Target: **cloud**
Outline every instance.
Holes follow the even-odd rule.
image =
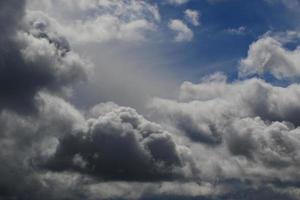
[[[176,19],[174,19],[169,22],[168,26],[171,30],[175,32],[176,35],[175,36],[174,41],[178,42],[182,42],[191,41],[193,38],[193,32],[185,23],[180,20]]]
[[[46,95],[39,95],[39,111],[37,115],[29,116],[25,117],[11,112],[1,112],[0,118],[1,126],[1,145],[3,149],[0,154],[0,158],[3,162],[0,168],[0,173],[2,177],[0,181],[0,198],[5,199],[23,199],[24,197],[37,200],[39,195],[43,195],[47,199],[59,199],[65,197],[59,193],[66,193],[65,196],[71,196],[76,194],[71,192],[71,187],[68,188],[66,185],[58,185],[59,179],[52,183],[52,188],[48,187],[49,181],[45,178],[40,178],[48,173],[42,172],[33,167],[35,161],[33,158],[38,156],[49,157],[53,154],[58,143],[57,137],[60,137],[65,134],[70,134],[73,130],[82,128],[79,126],[83,121],[77,110],[61,99],[52,96]],[[73,185],[76,185],[74,180]]]
[[[191,145],[192,152],[196,160],[201,160],[201,165],[197,165],[205,178],[212,179],[219,170],[217,177],[227,179],[235,179],[239,180],[246,179],[259,182],[268,182],[271,184],[279,180],[283,182],[297,182],[298,173],[297,169],[299,162],[297,153],[300,146],[300,141],[298,136],[299,128],[299,119],[297,116],[300,106],[298,100],[300,93],[300,86],[297,84],[292,84],[287,87],[274,86],[260,79],[255,78],[228,83],[225,76],[219,73],[212,76],[204,78],[199,84],[193,84],[189,82],[185,82],[181,87],[180,92],[180,98],[176,100],[172,100],[157,98],[152,101],[151,108],[155,110],[154,114],[160,121],[165,123],[165,127],[180,135],[187,137],[195,145]],[[205,159],[204,155],[208,155],[209,159]]]
[[[45,164],[48,168],[56,171],[67,170],[73,170],[92,175],[95,178],[111,180],[146,181],[166,180],[171,179],[191,176],[192,171],[186,166],[189,152],[187,148],[177,145],[170,134],[161,129],[159,125],[148,121],[136,113],[132,108],[119,107],[99,116],[99,118],[91,118],[87,120],[88,127],[86,131],[81,133],[69,135],[62,139],[53,158],[52,158]],[[188,171],[184,172],[182,168],[186,168]],[[101,106],[108,107],[102,104]]]
[[[156,25],[160,20],[160,15],[157,6],[151,4],[144,1],[138,1],[134,0],[126,1],[109,0],[97,1],[59,1],[55,0],[50,2],[48,1],[42,1],[30,0],[29,6],[28,10],[32,12],[38,10],[47,13],[49,17],[58,22],[57,25],[59,32],[69,38],[73,43],[103,42],[112,40],[131,41],[144,41],[151,34],[156,31]]]
[[[169,3],[175,5],[181,5],[186,3],[190,1],[188,0],[168,0]]]
[[[195,26],[199,26],[200,24],[200,15],[198,11],[194,10],[187,9],[184,13],[186,18],[188,22]]]
[[[246,58],[242,59],[240,64],[239,75],[242,77],[254,75],[256,74],[261,75],[266,72],[268,72],[278,79],[293,79],[298,78],[300,73],[299,58],[300,52],[298,47],[294,50],[290,50],[284,47],[282,43],[270,36],[264,36],[250,45],[249,49],[248,54]]]
[[[35,110],[35,96],[39,90],[46,90],[57,94],[62,92],[66,88],[76,82],[85,79],[87,64],[75,53],[71,51],[65,38],[58,35],[54,34],[55,30],[48,30],[47,25],[37,21],[23,24],[29,27],[19,31],[18,26],[21,26],[22,18],[22,7],[14,5],[14,1],[11,3],[4,2],[1,10],[5,13],[15,12],[15,15],[3,14],[0,21],[3,25],[7,20],[15,24],[9,24],[4,30],[1,41],[2,47],[5,51],[1,55],[1,61],[0,88],[1,92],[0,109],[6,108],[21,112],[31,112]],[[15,6],[19,10],[13,10],[12,6]],[[18,19],[13,18],[18,17]]]
[[[120,107],[115,104],[100,104],[87,113],[87,118],[73,106],[65,100],[65,89],[70,87],[78,81],[84,80],[87,74],[88,63],[72,51],[67,39],[60,34],[54,20],[40,12],[30,12],[23,18],[24,7],[18,7],[16,1],[2,1],[1,12],[6,13],[0,21],[2,26],[9,21],[9,26],[5,26],[2,43],[5,51],[1,51],[1,93],[0,132],[1,145],[4,149],[0,154],[0,158],[5,164],[1,165],[0,170],[1,179],[0,184],[0,199],[7,199],[38,199],[41,194],[47,199],[79,199],[83,197],[90,198],[90,194],[85,191],[84,187],[104,179],[111,181],[117,180],[158,181],[177,179],[190,179],[194,174],[194,165],[188,148],[183,145],[179,145],[177,139],[159,125],[149,121],[140,115],[132,108]],[[112,151],[113,146],[118,146],[121,151]],[[12,12],[16,12],[12,17],[8,14]]]
[[[39,195],[43,195],[47,199],[62,199],[66,198],[77,199],[84,197],[91,200],[96,189],[100,191],[106,188],[105,182],[122,181],[149,182],[181,180],[190,179],[197,173],[188,148],[179,144],[176,138],[156,124],[147,120],[130,108],[116,106],[111,104],[102,104],[97,106],[98,118],[85,118],[77,109],[62,99],[46,93],[40,93],[38,97],[38,114],[26,117],[10,112],[2,112],[0,116],[1,145],[4,149],[0,154],[0,158],[5,164],[0,167],[0,173],[2,177],[0,181],[0,197],[6,199],[14,198],[22,199],[24,195],[31,199],[38,199]],[[118,187],[112,184],[111,191]],[[114,195],[108,193],[107,199]],[[92,113],[96,113],[94,107]],[[126,183],[130,189],[130,183]],[[125,190],[123,195],[127,195]]]

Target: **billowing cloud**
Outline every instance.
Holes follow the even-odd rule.
[[[148,121],[136,113],[132,108],[118,107],[103,113],[97,118],[92,118],[87,120],[87,131],[69,135],[62,139],[54,156],[45,165],[54,170],[74,170],[92,175],[101,179],[116,180],[143,181],[165,180],[177,178],[191,177],[192,172],[188,165],[189,150],[185,147],[176,144],[170,133],[166,132],[157,124]],[[181,170],[185,167],[187,171]],[[107,107],[104,103],[102,106]]]
[[[179,42],[191,41],[192,40],[194,35],[192,30],[182,21],[177,19],[173,19],[175,20],[171,20],[168,25],[171,30],[174,31],[175,35],[174,41]]]
[[[92,198],[92,188],[88,188],[102,180],[113,181],[136,181],[151,182],[173,180],[190,180],[198,173],[188,147],[179,144],[179,140],[159,125],[147,120],[132,108],[120,107],[113,103],[99,104],[84,115],[68,102],[63,99],[66,95],[65,91],[75,83],[85,79],[89,64],[72,51],[67,39],[60,35],[52,19],[40,12],[32,12],[23,17],[24,7],[13,1],[2,1],[1,12],[8,15],[1,15],[0,22],[5,28],[2,43],[5,51],[1,51],[1,84],[0,141],[2,149],[0,155],[0,159],[3,163],[0,168],[0,199],[38,199],[41,194],[46,199],[68,199]],[[8,27],[3,25],[7,22],[11,22]],[[15,15],[9,16],[12,11]]]
[[[0,88],[1,92],[0,109],[7,108],[22,112],[30,112],[34,110],[35,105],[35,96],[39,90],[45,90],[56,93],[61,93],[63,89],[76,81],[83,80],[85,77],[87,64],[76,54],[71,51],[66,40],[61,36],[54,34],[55,30],[47,30],[47,25],[36,21],[28,24],[25,22],[22,26],[29,26],[22,30],[16,29],[21,26],[23,12],[22,3],[16,6],[14,0],[10,3],[3,2],[1,7],[2,13],[0,23],[5,26],[1,40],[2,48],[0,70],[1,68],[0,81]],[[7,22],[11,22],[12,24],[5,25]],[[12,17],[11,12],[15,13]]]
[[[157,6],[151,4],[144,1],[131,0],[129,1],[107,0],[95,1],[56,1],[58,0],[50,1],[43,1],[29,0],[30,4],[28,10],[32,12],[38,10],[45,12],[54,20],[57,21],[57,29],[75,43],[97,42],[110,41],[115,39],[125,41],[138,41],[145,40],[147,35],[148,35],[156,30],[156,25],[160,20],[160,15]]]
[[[249,49],[247,57],[241,60],[240,67],[240,76],[244,77],[254,75],[256,74],[261,75],[267,72],[271,73],[275,77],[278,79],[294,79],[299,77],[300,73],[299,59],[300,51],[297,47],[295,50],[290,50],[284,47],[284,44],[270,36],[264,36],[252,44]]]
[[[228,179],[238,179],[236,180],[248,179],[253,181],[274,183],[279,182],[287,182],[296,183],[299,176],[297,169],[299,165],[298,154],[298,150],[300,143],[298,136],[299,127],[299,120],[298,116],[300,105],[298,101],[300,94],[300,87],[297,83],[286,87],[274,86],[260,79],[254,78],[242,81],[237,81],[232,83],[228,83],[225,76],[219,73],[203,79],[198,85],[186,81],[181,87],[180,94],[180,98],[176,100],[159,99],[159,98],[154,99],[151,105],[159,119],[164,121],[167,128],[180,135],[184,135],[193,143],[192,150],[195,159],[202,160],[198,167],[203,174],[206,174],[208,179],[215,177],[217,169],[219,178]],[[210,155],[207,159],[204,155]]]
[[[11,112],[1,112],[0,118],[1,126],[1,148],[0,158],[3,162],[0,168],[0,173],[2,177],[0,181],[0,199],[9,199],[13,198],[18,199],[28,198],[37,200],[39,195],[43,195],[47,199],[56,199],[65,198],[58,192],[67,192],[66,196],[71,196],[76,194],[71,192],[72,189],[63,184],[59,184],[60,180],[58,179],[51,184],[53,188],[48,187],[51,179],[47,179],[46,172],[44,173],[33,167],[35,162],[33,158],[42,156],[45,158],[50,157],[55,151],[58,142],[57,138],[61,137],[65,134],[69,134],[75,130],[80,129],[82,124],[83,120],[78,111],[61,99],[45,94],[41,94],[38,98],[39,106],[37,114],[25,117]]]

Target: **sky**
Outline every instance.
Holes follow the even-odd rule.
[[[300,100],[300,0],[70,0],[0,0],[0,7],[0,170],[0,200],[174,200],[295,200],[300,199]]]

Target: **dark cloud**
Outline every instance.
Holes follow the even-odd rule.
[[[205,143],[211,145],[216,145],[221,143],[222,142],[222,138],[214,127],[215,126],[213,123],[209,124],[206,125],[208,126],[201,127],[201,125],[193,120],[191,116],[179,113],[175,115],[174,116],[176,122],[176,126],[179,130],[184,132],[191,140]]]
[[[140,181],[148,181],[165,180],[177,178],[182,178],[186,176],[181,169],[185,164],[188,149],[177,145],[170,134],[162,130],[159,125],[149,122],[130,108],[125,108],[119,107],[97,118],[88,119],[88,131],[67,136],[62,139],[54,156],[46,164],[50,169],[58,171],[73,170],[89,174],[100,179],[115,180]]]
[[[13,34],[16,28],[19,24],[23,16],[24,12],[25,1],[23,0],[12,0],[10,1],[4,0],[0,2],[1,13],[0,17],[0,21],[2,33],[4,37],[1,37],[1,42],[6,42],[7,37],[8,37],[12,34]]]
[[[41,195],[46,199],[93,199],[89,191],[93,184],[105,181],[116,181],[155,182],[171,180],[181,180],[190,179],[195,171],[192,159],[188,148],[177,144],[171,135],[162,129],[159,125],[149,122],[130,108],[118,107],[102,115],[98,118],[85,119],[75,108],[60,98],[42,93],[39,97],[39,106],[38,115],[25,117],[11,112],[2,112],[0,119],[0,144],[2,148],[0,155],[0,159],[3,163],[0,168],[0,199],[39,199]]]
[[[191,178],[194,172],[194,165],[188,148],[178,144],[171,134],[165,131],[157,124],[151,122],[136,113],[134,109],[105,104],[97,106],[88,115],[92,117],[87,120],[76,108],[61,98],[72,84],[84,79],[86,74],[86,62],[71,50],[67,40],[57,32],[50,19],[42,13],[29,13],[24,17],[24,4],[19,5],[17,1],[1,1],[1,16],[0,24],[4,27],[1,39],[0,88],[1,95],[0,102],[0,142],[1,146],[0,159],[2,163],[0,170],[0,199],[28,199],[32,200],[41,198],[47,199],[89,199],[88,189],[89,185],[102,180],[113,181],[117,180],[128,181],[158,181]],[[3,26],[8,22],[8,27]]]
[[[47,24],[35,21],[27,22],[23,20],[23,16],[25,1],[1,1],[1,10],[0,23],[2,27],[0,61],[0,89],[1,93],[0,104],[0,109],[10,109],[15,111],[28,113],[34,111],[36,107],[35,95],[41,90],[47,90],[53,92],[61,92],[64,87],[68,86],[76,81],[81,80],[85,77],[85,63],[77,55],[70,51],[68,44],[63,37],[53,34],[54,31],[46,30]],[[31,30],[21,28],[30,22]]]
[[[34,158],[39,156],[48,157],[54,153],[57,143],[57,137],[70,133],[73,129],[77,129],[82,120],[78,112],[67,103],[58,98],[47,95],[43,95],[39,97],[40,109],[37,115],[30,117],[26,117],[10,112],[1,112],[0,119],[0,143],[1,147],[0,156],[1,163],[0,170],[0,199],[39,199],[41,195],[46,199],[64,199],[65,196],[77,194],[71,192],[72,188],[59,183],[59,178],[51,183],[52,187],[47,186],[48,181],[50,185],[51,180],[45,176],[44,172],[39,170],[34,167]],[[60,197],[60,192],[67,193]],[[79,184],[73,181],[74,186]]]
[[[0,2],[0,25],[1,29],[0,48],[0,144],[1,148],[0,155],[1,164],[0,169],[0,199],[6,200],[7,199],[38,199],[42,196],[47,199],[64,199],[68,196],[73,196],[77,193],[72,193],[70,188],[55,183],[52,189],[46,185],[48,180],[41,177],[40,171],[32,167],[32,158],[39,154],[45,156],[50,155],[55,147],[55,137],[70,133],[75,125],[73,124],[80,124],[80,114],[67,103],[60,99],[50,95],[42,94],[43,92],[47,92],[59,94],[63,92],[64,88],[74,82],[82,79],[85,75],[85,68],[84,63],[78,56],[67,49],[66,40],[59,37],[51,36],[51,31],[38,35],[26,28],[28,22],[24,20],[25,1],[21,0],[4,0]],[[38,26],[34,27],[32,23],[28,25],[35,29],[41,28]],[[35,110],[35,115],[22,115],[31,113]],[[68,194],[58,196],[59,192]]]

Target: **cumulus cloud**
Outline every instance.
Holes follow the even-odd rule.
[[[71,192],[72,188],[62,184],[59,184],[60,180],[53,181],[52,188],[48,187],[50,180],[45,177],[47,173],[42,172],[33,167],[35,162],[33,158],[38,157],[42,157],[46,158],[51,156],[55,151],[58,144],[58,138],[64,135],[81,128],[83,120],[79,113],[75,109],[62,99],[45,94],[39,96],[39,112],[35,115],[26,117],[10,112],[1,112],[0,120],[1,124],[1,145],[2,149],[0,154],[0,158],[5,164],[1,165],[0,169],[0,173],[2,177],[0,183],[0,197],[3,199],[23,199],[24,197],[32,199],[38,199],[40,194],[49,199],[59,199],[64,197],[59,195],[59,191],[68,193],[64,196],[71,196],[76,194]]]
[[[154,115],[165,122],[165,127],[180,135],[187,137],[193,144],[191,147],[195,160],[201,160],[201,165],[198,166],[201,172],[205,175],[201,178],[214,179],[218,170],[217,177],[224,179],[251,180],[257,182],[274,184],[279,181],[283,183],[296,183],[299,176],[297,169],[299,164],[298,155],[298,149],[300,145],[298,135],[299,127],[299,120],[298,116],[300,105],[298,101],[300,93],[300,86],[297,84],[292,84],[287,87],[274,86],[260,79],[254,78],[231,83],[227,82],[225,75],[219,73],[212,76],[206,77],[198,84],[186,82],[181,86],[180,93],[180,97],[176,100],[172,100],[157,98],[152,101],[151,108],[155,110]],[[209,155],[208,158],[203,155]]]
[[[160,20],[160,15],[157,6],[151,4],[144,1],[131,0],[129,1],[108,0],[94,1],[59,1],[55,0],[50,2],[48,1],[42,1],[30,0],[30,2],[28,10],[32,12],[37,10],[45,12],[54,20],[59,22],[57,26],[60,32],[69,38],[75,43],[98,42],[110,41],[115,39],[123,41],[138,41],[145,40],[149,34],[156,30],[156,25]]]
[[[174,41],[179,42],[191,41],[193,39],[193,35],[194,35],[192,30],[182,21],[177,19],[174,19],[169,22],[168,26],[175,34],[175,36]]]
[[[190,23],[195,26],[199,26],[200,24],[200,13],[198,11],[194,10],[187,9],[184,13],[186,18],[188,21]]]
[[[45,164],[48,168],[59,171],[62,170],[76,170],[80,172],[89,174],[100,179],[136,181],[148,181],[165,180],[191,176],[192,172],[189,165],[188,160],[189,150],[185,147],[176,144],[170,133],[165,131],[157,124],[148,121],[131,108],[119,107],[103,113],[97,118],[92,118],[87,120],[87,131],[70,135],[62,139],[54,156]],[[182,170],[186,167],[186,171]]]
[[[52,19],[40,12],[32,12],[23,17],[24,8],[20,1],[1,1],[1,13],[8,13],[0,16],[0,21],[3,28],[1,59],[1,86],[0,141],[2,149],[0,157],[4,164],[0,168],[0,199],[37,199],[42,195],[46,199],[92,199],[91,185],[98,183],[102,180],[113,181],[140,181],[149,182],[192,179],[197,172],[188,147],[179,144],[179,140],[170,133],[166,131],[158,124],[148,121],[131,108],[121,107],[113,103],[99,104],[86,113],[86,116],[64,99],[66,88],[70,88],[75,83],[84,79],[87,74],[88,63],[72,51],[67,39],[60,34]],[[11,23],[7,26],[3,26],[7,22]],[[10,16],[11,11],[16,14]]]
[[[158,125],[147,120],[130,108],[109,104],[101,104],[91,110],[97,114],[99,118],[86,118],[74,107],[62,99],[46,93],[40,93],[38,97],[38,114],[25,117],[12,112],[2,112],[0,116],[1,127],[0,143],[3,148],[0,154],[0,158],[5,164],[0,167],[0,173],[2,177],[0,181],[0,197],[4,199],[22,199],[24,195],[31,199],[38,199],[39,195],[43,195],[47,199],[63,199],[67,198],[76,199],[85,198],[92,199],[96,191],[102,191],[107,187],[116,191],[119,186],[112,183],[104,183],[112,181],[135,181],[148,182],[182,180],[188,180],[198,173],[194,166],[189,149],[183,145],[179,145],[177,139]],[[104,199],[113,197],[114,193],[106,191],[107,195]],[[130,196],[125,188],[123,192],[117,194]],[[126,183],[128,189],[132,188],[135,184]]]
[[[22,16],[23,11],[20,5],[16,6],[13,0],[12,3],[3,2],[1,9],[4,13],[15,13],[14,15],[8,14],[1,15],[1,24],[4,25],[8,21],[12,21],[8,27],[4,26],[4,31],[1,39],[2,49],[0,69],[1,67],[0,84],[1,95],[0,106],[1,109],[6,108],[22,112],[30,112],[34,110],[35,105],[35,96],[39,90],[45,90],[56,93],[60,93],[68,86],[77,81],[84,80],[87,68],[87,64],[76,54],[70,50],[66,39],[58,35],[54,34],[55,30],[47,30],[47,25],[42,22],[33,21],[29,23],[25,22],[23,24]],[[29,27],[20,30],[17,26],[21,26],[21,21],[23,26]]]
[[[300,73],[299,58],[300,52],[299,48],[292,50],[285,48],[283,43],[270,36],[264,36],[252,44],[249,49],[247,57],[241,60],[239,74],[242,77],[254,75],[256,74],[261,75],[267,72],[271,73],[275,77],[278,79],[293,79],[298,78]]]

